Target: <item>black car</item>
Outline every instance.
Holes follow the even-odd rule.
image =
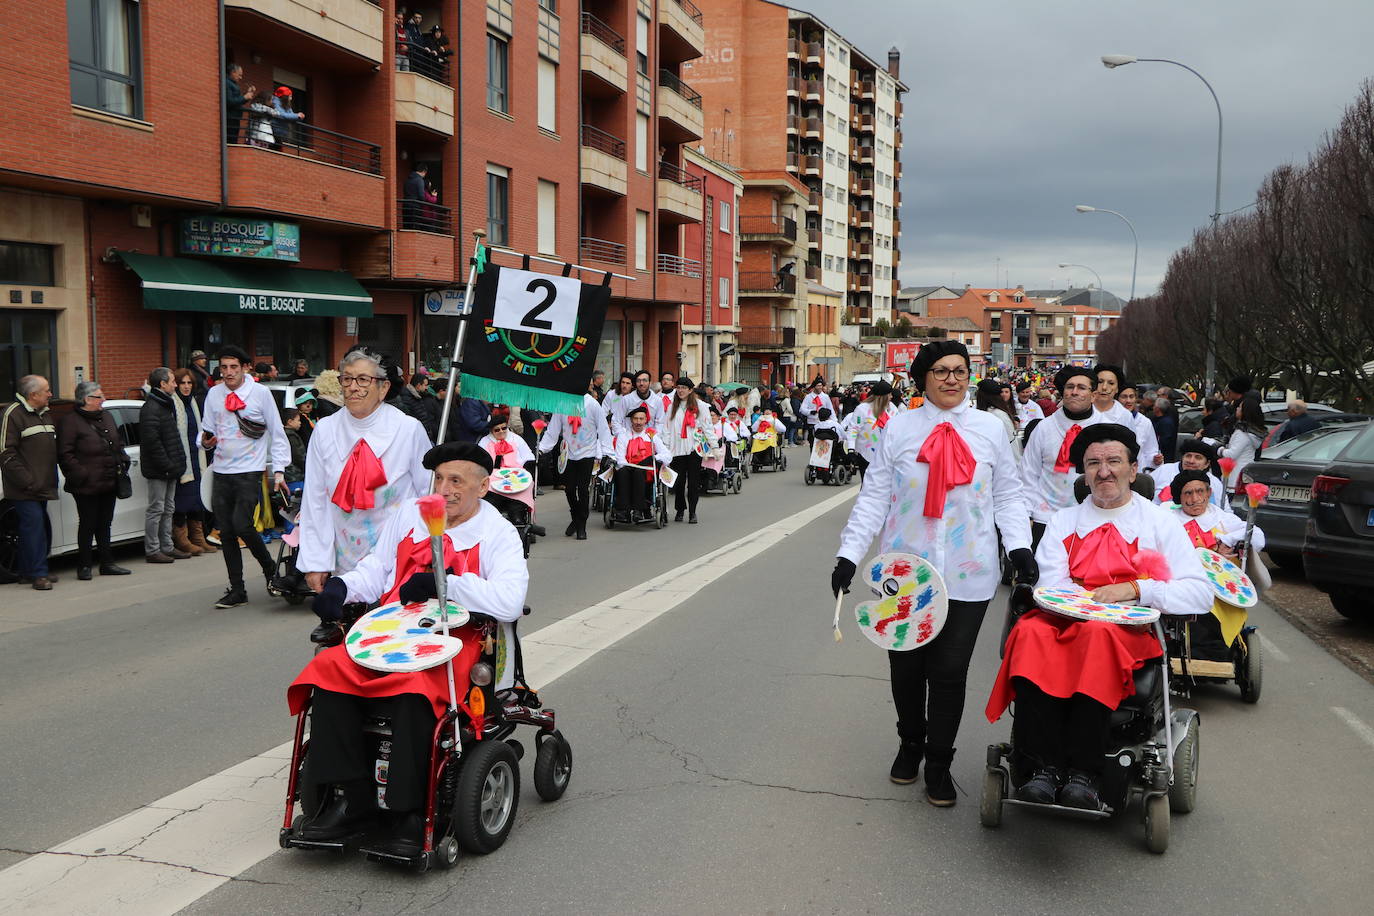
[[[1303,547],[1303,561],[1307,579],[1314,586],[1327,593],[1336,610],[1348,619],[1374,623],[1374,594],[1370,590],[1370,570],[1374,565],[1374,424],[1368,424],[1313,481],[1309,516]]]
[[[1269,487],[1268,499],[1256,509],[1256,524],[1264,533],[1268,556],[1282,568],[1302,572],[1302,550],[1307,523],[1312,481],[1364,428],[1353,423],[1321,427],[1264,449],[1258,459],[1246,466],[1242,476],[1242,483],[1260,483]],[[1234,511],[1242,517],[1248,513],[1248,505],[1243,497],[1236,497],[1232,503]]]

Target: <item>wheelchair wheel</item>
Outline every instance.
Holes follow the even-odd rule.
[[[666,527],[668,523],[667,496],[666,490],[661,490],[659,497],[658,504],[655,511],[655,524],[658,529],[662,529]]]
[[[813,485],[815,482],[815,469],[811,467],[808,467],[804,475],[804,483],[809,486]]]
[[[536,792],[543,801],[550,802],[559,799],[564,793],[569,784],[572,768],[572,755],[570,745],[556,729],[539,744],[534,767],[534,779]]]
[[[1243,701],[1250,704],[1257,703],[1261,695],[1263,676],[1263,658],[1259,636],[1255,630],[1241,635],[1244,645],[1244,656],[1233,648],[1233,655],[1235,662],[1236,680]]]
[[[1170,802],[1168,796],[1161,795],[1147,797],[1144,803],[1145,809],[1145,822],[1146,846],[1152,853],[1161,854],[1167,851],[1169,845],[1170,825]]]
[[[1174,752],[1172,764],[1173,770],[1173,783],[1169,792],[1169,807],[1173,812],[1184,813],[1190,812],[1195,809],[1199,763],[1199,719],[1194,715],[1189,721],[1187,733]]]
[[[455,867],[458,861],[460,849],[457,840],[453,837],[444,837],[435,843],[433,855],[435,863],[445,870]]]
[[[780,454],[777,469],[781,471],[786,471],[787,467],[787,458],[785,454]]]
[[[504,741],[479,741],[470,746],[473,750],[460,771],[454,812],[458,844],[466,851],[485,855],[495,851],[504,843],[513,825],[519,802],[520,780],[518,760],[514,751]]]
[[[603,513],[604,526],[608,529],[613,529],[615,524],[613,503],[608,500]]]
[[[986,828],[996,828],[1000,826],[1002,818],[1002,803],[1006,793],[1006,779],[1002,769],[990,767],[985,771],[980,801],[980,823]]]
[[[732,486],[733,484],[733,490],[736,495],[740,494],[742,490],[743,473],[737,472],[733,479]]]

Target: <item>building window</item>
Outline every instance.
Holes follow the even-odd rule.
[[[489,164],[487,168],[487,240],[488,244],[505,247],[509,245],[508,227],[509,223],[509,170],[503,167]]]
[[[723,308],[729,308],[731,304],[730,296],[731,280],[729,277],[719,277],[719,305]]]
[[[720,231],[727,234],[732,232],[733,225],[731,217],[731,204],[725,201],[720,201],[719,222]]]
[[[551,133],[557,133],[557,64],[541,56],[538,61],[538,127]]]
[[[508,52],[508,40],[493,33],[488,33],[487,86],[487,108],[503,113],[509,113]]]
[[[1051,345],[1051,337],[1048,335],[1037,335],[1037,346],[1040,348],[1049,348]]]
[[[67,12],[71,98],[73,104],[134,118],[142,118],[143,108],[141,87],[139,6],[136,0],[67,0]]]
[[[642,75],[649,75],[649,60],[648,56],[650,20],[642,14],[638,14],[636,22],[636,48],[637,72]]]
[[[1051,327],[1051,320],[1049,316],[1037,316],[1037,327],[1042,329]],[[1020,297],[1015,297],[1017,301],[1020,301]]]
[[[0,284],[20,286],[41,286],[50,287],[55,285],[55,246],[5,241],[0,241]]]
[[[557,5],[556,0],[539,0],[539,6],[552,13],[557,14]]]
[[[557,209],[557,185],[553,182],[540,179],[538,183],[538,249],[541,254],[556,255],[557,233],[556,217]]]
[[[995,315],[990,317],[990,330],[995,331],[1001,331],[1001,315]]]
[[[635,166],[639,171],[648,173],[649,169],[649,116],[637,112],[635,126]]]
[[[648,262],[649,212],[636,209],[635,218],[635,268],[639,270],[648,270]]]

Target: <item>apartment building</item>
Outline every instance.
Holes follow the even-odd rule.
[[[699,272],[701,280],[701,303],[683,305],[683,355],[679,371],[688,375],[695,381],[714,385],[737,378],[739,315],[737,299],[742,218],[738,218],[744,187],[741,177],[728,167],[691,148],[684,148],[685,167],[689,175],[701,181],[703,194],[702,232],[684,234],[684,256],[687,270]],[[677,256],[660,255],[661,259]]]
[[[750,181],[758,176],[773,179],[775,189],[800,186],[805,202],[799,228],[806,233],[805,255],[793,270],[796,276],[845,293],[845,319],[865,323],[892,316],[899,287],[901,97],[907,88],[898,78],[899,60],[894,50],[881,65],[815,16],[768,0],[699,0],[707,27],[707,52],[684,70],[702,96],[707,117],[706,151],[739,171],[746,183],[745,210],[753,208]],[[753,334],[766,346],[753,361],[772,365],[773,380],[782,380],[781,365],[795,365],[799,317],[806,307],[805,285],[794,291],[758,289],[755,298],[768,304],[768,323]],[[784,252],[774,252],[762,263],[752,263],[747,249],[742,273],[775,273],[788,263]],[[742,320],[741,347],[749,347]]]
[[[559,13],[556,0],[403,3],[427,36],[438,25],[452,54],[431,54],[421,42],[398,37],[396,0],[181,0],[172,4],[124,0],[34,0],[0,6],[0,61],[14,97],[44,98],[43,113],[9,108],[0,129],[0,350],[0,391],[28,372],[47,374],[63,396],[82,378],[99,378],[109,392],[134,387],[154,365],[185,365],[191,351],[235,343],[282,367],[302,357],[318,372],[361,342],[391,353],[406,368],[446,369],[476,229],[492,246],[584,264],[631,278],[615,280],[602,351],[607,372],[629,365],[677,368],[683,304],[701,302],[701,281],[681,259],[687,238],[700,233],[704,207],[701,180],[683,169],[683,144],[699,144],[704,130],[700,99],[681,79],[682,66],[705,47],[701,15],[687,0],[590,0]],[[257,95],[243,111],[226,109],[231,93],[252,89]],[[289,92],[294,119],[273,116]],[[229,64],[243,68],[232,89],[224,74]],[[423,196],[407,196],[407,181],[428,186]],[[497,251],[496,263],[518,263]]]

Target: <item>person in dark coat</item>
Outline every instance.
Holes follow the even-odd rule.
[[[1306,401],[1296,399],[1287,403],[1287,413],[1288,417],[1278,435],[1278,441],[1282,442],[1294,437],[1318,428],[1321,424],[1308,411]]]
[[[173,542],[176,485],[189,471],[189,447],[187,443],[184,411],[176,397],[175,386],[171,370],[160,366],[148,374],[149,394],[140,410],[139,420],[141,472],[148,482],[148,503],[145,519],[145,557],[148,563],[169,563],[176,559],[190,558],[191,554],[176,548]]]
[[[445,433],[445,441],[449,442],[458,441],[475,443],[486,435],[490,425],[491,407],[485,402],[477,399],[460,397],[461,385],[461,378],[454,379],[453,396],[448,404],[449,420]]]
[[[17,577],[19,581],[41,591],[51,590],[56,578],[50,575],[47,560],[51,544],[51,523],[46,503],[57,499],[57,451],[55,430],[49,405],[52,394],[50,383],[43,376],[27,375],[18,380],[16,400],[0,411],[0,474],[5,498],[18,517],[18,548],[13,571],[0,568],[0,575]]]
[[[176,488],[173,524],[173,542],[178,549],[196,555],[217,552],[217,548],[206,540],[206,510],[201,500],[201,481],[208,468],[208,453],[199,446],[201,419],[201,403],[194,394],[195,377],[189,369],[179,369],[174,372],[176,396],[181,403],[185,413],[187,439],[191,456],[189,481],[184,474]]]
[[[1154,401],[1153,415],[1151,421],[1155,429],[1158,446],[1165,463],[1177,461],[1178,414],[1171,401],[1164,397],[1157,397]]]
[[[426,164],[419,162],[405,180],[403,192],[403,228],[408,229],[422,229],[422,204],[427,201],[426,193],[426,180],[428,168]]]
[[[77,406],[57,423],[58,463],[64,477],[63,489],[72,494],[78,514],[78,580],[92,579],[93,544],[98,554],[100,575],[127,575],[131,571],[115,564],[111,550],[111,527],[117,498],[116,491],[119,476],[128,470],[131,464],[111,415],[103,409],[104,395],[100,384],[95,381],[83,381],[77,385],[75,394]]]
[[[1225,424],[1228,414],[1222,401],[1218,399],[1206,398],[1203,403],[1203,425],[1200,432],[1201,437],[1217,442],[1223,441],[1226,435]]]
[[[401,392],[396,404],[403,412],[419,421],[424,428],[431,442],[436,443],[441,415],[441,404],[431,391],[430,380],[427,376],[417,373],[412,376],[409,383]]]
[[[225,95],[227,142],[232,145],[237,143],[244,110],[247,102],[246,98],[237,81],[243,77],[243,68],[238,63],[230,63],[227,68],[225,83]]]

